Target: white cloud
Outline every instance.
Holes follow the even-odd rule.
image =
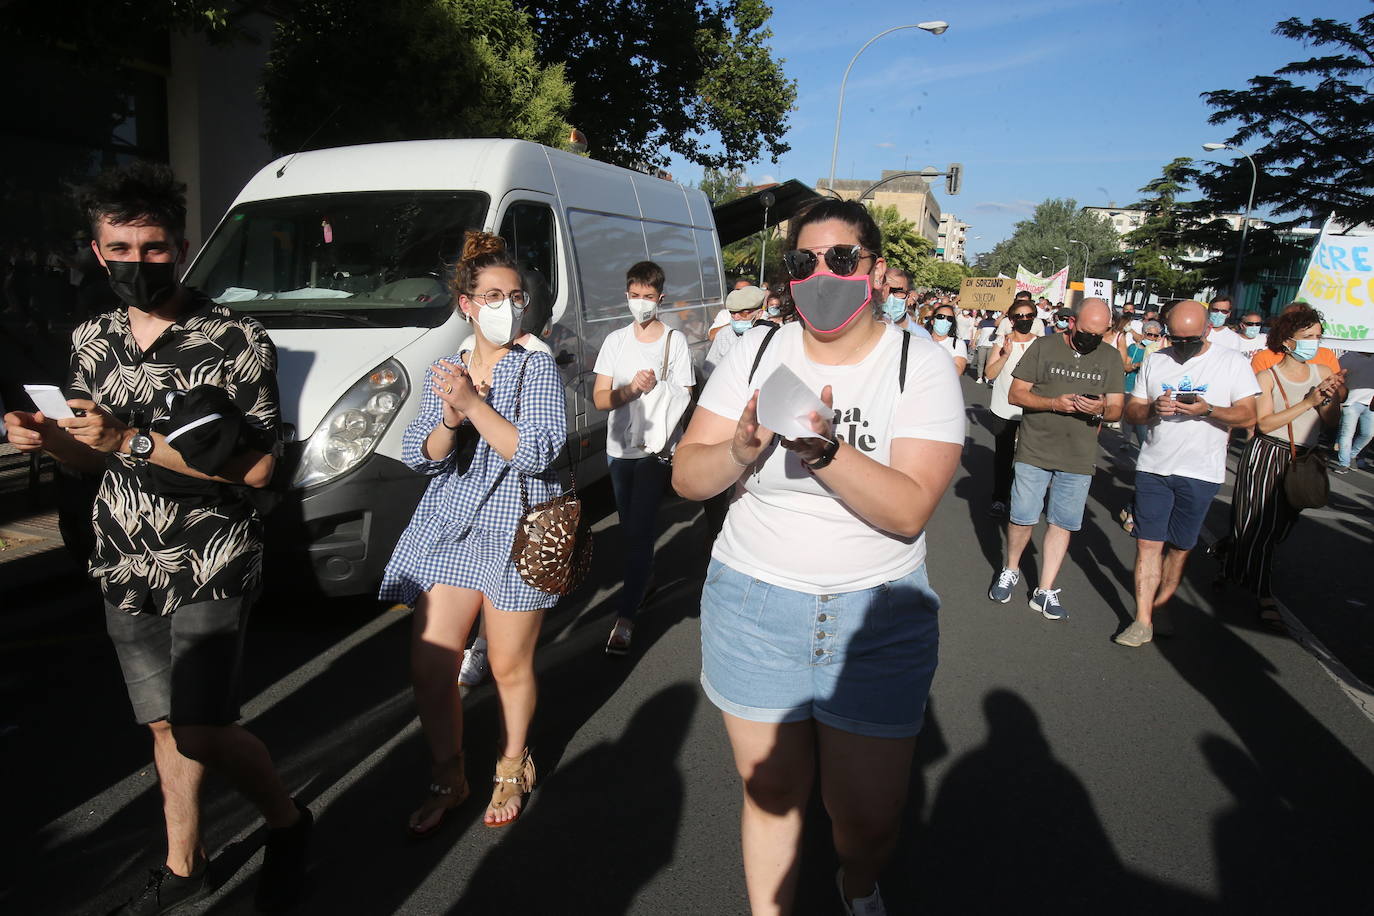
[[[994,201],[980,202],[974,205],[973,210],[977,212],[994,213],[1004,213],[1017,214],[1033,212],[1036,206],[1035,201],[1023,200],[1018,200],[1009,202],[998,202]]]
[[[890,149],[896,147],[896,144],[892,142],[881,142],[876,144],[875,145],[879,148]]]

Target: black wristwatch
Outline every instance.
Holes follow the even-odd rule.
[[[129,441],[129,453],[132,458],[146,461],[154,451],[154,442],[148,432],[142,429],[138,429]]]
[[[840,441],[838,438],[829,442],[818,458],[812,462],[803,462],[806,467],[813,471],[823,469],[832,463],[840,446]]]

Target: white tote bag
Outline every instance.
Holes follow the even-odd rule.
[[[643,439],[643,449],[664,459],[670,458],[675,444],[673,437],[691,400],[690,392],[685,386],[669,383],[668,370],[673,329],[665,329],[663,358],[655,389],[646,396],[640,431]]]

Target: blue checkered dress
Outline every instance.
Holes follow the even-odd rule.
[[[536,590],[524,583],[509,557],[522,510],[518,472],[524,472],[531,506],[562,493],[553,464],[566,440],[566,410],[562,382],[553,360],[547,353],[526,351],[517,346],[494,366],[488,401],[507,420],[515,417],[515,396],[521,365],[526,363],[516,454],[509,463],[480,438],[468,469],[458,472],[452,455],[440,460],[428,460],[420,451],[426,438],[442,420],[442,404],[433,390],[433,368],[426,373],[420,410],[403,435],[402,458],[410,468],[434,476],[401,538],[386,569],[380,591],[381,600],[413,604],[419,594],[438,584],[479,590],[501,611],[533,611],[553,606],[559,597]]]

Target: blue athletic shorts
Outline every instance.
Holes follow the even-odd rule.
[[[1067,531],[1074,532],[1080,530],[1091,481],[1091,475],[1046,470],[1017,460],[1014,464],[1014,479],[1011,496],[1010,519],[1013,524],[1024,526],[1035,526],[1046,507],[1046,492],[1049,496],[1047,514],[1049,523]]]
[[[1136,490],[1134,515],[1135,527],[1134,534],[1138,539],[1168,543],[1182,550],[1191,550],[1196,544],[1209,508],[1222,485],[1179,475],[1162,475],[1138,471],[1136,475]]]
[[[794,591],[765,583],[712,558],[703,592],[701,626],[703,667],[701,681],[708,698],[726,713],[751,721],[781,723],[813,720],[849,733],[881,738],[909,738],[920,731],[938,656],[938,597],[930,588],[924,565],[901,579],[858,591],[822,595]]]

